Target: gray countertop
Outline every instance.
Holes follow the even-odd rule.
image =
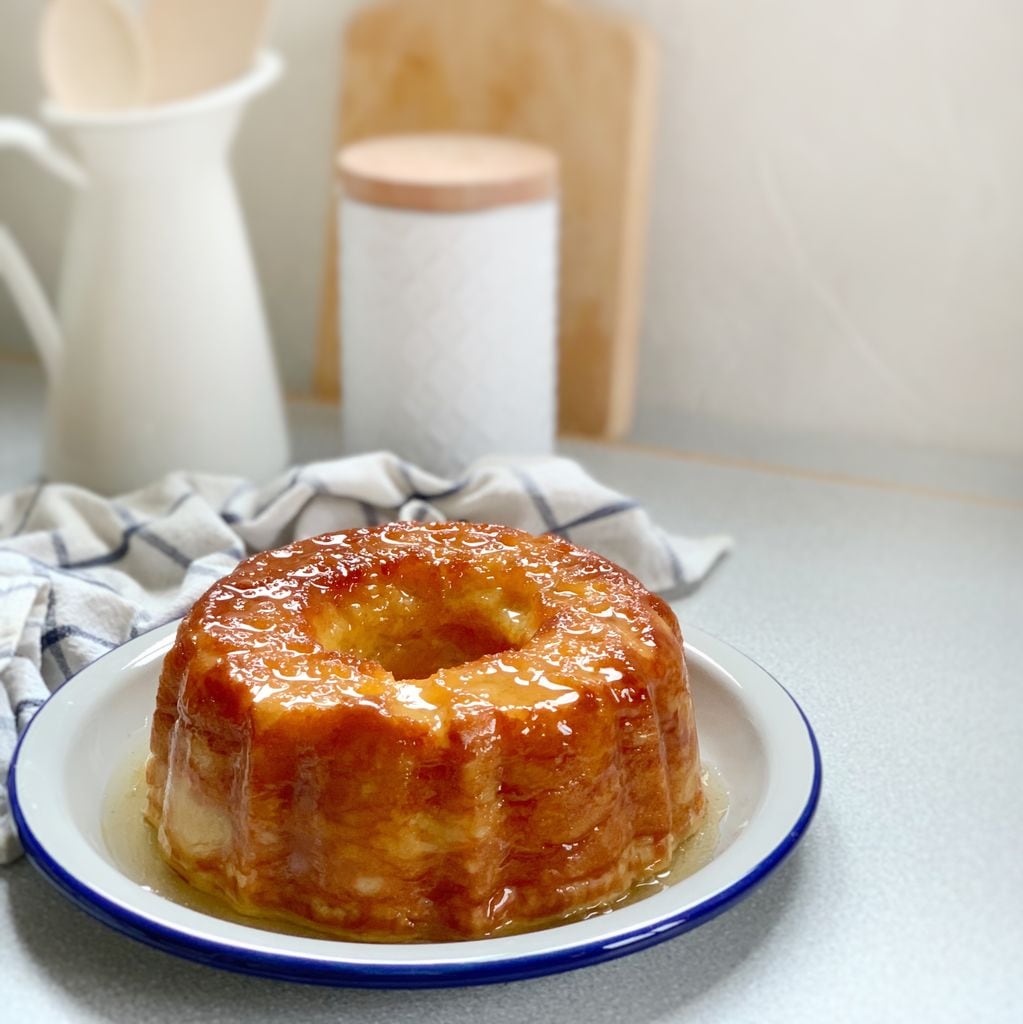
[[[664,527],[681,533],[731,532],[738,547],[699,590],[675,604],[681,620],[723,637],[776,675],[799,701],[816,730],[824,765],[824,786],[817,817],[795,854],[744,902],[689,934],[617,961],[558,976],[489,987],[421,992],[330,990],[235,976],[174,959],[124,939],[71,906],[24,860],[0,872],[1,1019],[201,1021],[454,1021],[681,1022],[875,1020],[1014,1021],[1023,1002],[1023,785],[1023,718],[1019,698],[1023,649],[1023,471],[1017,462],[903,454],[904,473],[889,463],[871,479],[822,470],[826,445],[796,446],[788,469],[780,441],[763,467],[739,446],[684,455],[570,441],[561,446],[601,480],[639,498]],[[39,391],[34,370],[0,368],[0,489],[25,481],[36,471]],[[301,405],[292,408],[297,456],[324,455],[333,427],[328,411]],[[666,441],[667,427],[647,424],[645,440]]]

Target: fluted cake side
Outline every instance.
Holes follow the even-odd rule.
[[[697,829],[704,811],[698,744],[677,619],[666,604],[613,563],[555,537],[535,537],[505,526],[396,524],[317,537],[249,558],[207,592],[184,619],[163,667],[152,726],[148,812],[164,857],[188,882],[222,896],[244,913],[298,920],[341,936],[369,941],[439,940],[480,937],[538,925],[618,898],[637,881],[667,866],[678,844]]]

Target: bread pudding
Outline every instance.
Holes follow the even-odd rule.
[[[293,920],[348,939],[387,942],[480,938],[552,923],[573,912],[604,906],[668,864],[679,844],[699,827],[704,810],[699,751],[678,623],[670,608],[620,567],[566,541],[493,524],[392,524],[319,536],[250,557],[206,592],[182,622],[163,666],[152,727],[147,815],[167,863],[194,886],[221,896],[242,913]]]

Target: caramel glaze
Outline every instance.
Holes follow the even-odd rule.
[[[341,936],[369,941],[433,941],[494,935],[608,903],[669,864],[678,844],[698,828],[705,809],[697,739],[677,620],[667,605],[621,568],[568,542],[499,526],[461,524],[394,524],[321,536],[249,558],[202,596],[183,621],[163,666],[152,727],[147,814],[168,863],[196,887],[221,895],[243,913],[307,921]]]

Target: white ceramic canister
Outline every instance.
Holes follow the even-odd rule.
[[[342,343],[342,432],[346,451],[389,450],[434,473],[454,477],[481,455],[542,455],[552,451],[556,422],[556,345],[558,214],[556,156],[544,148],[516,140],[487,136],[430,134],[380,137],[348,146],[339,155],[342,196],[340,204],[340,324]]]

